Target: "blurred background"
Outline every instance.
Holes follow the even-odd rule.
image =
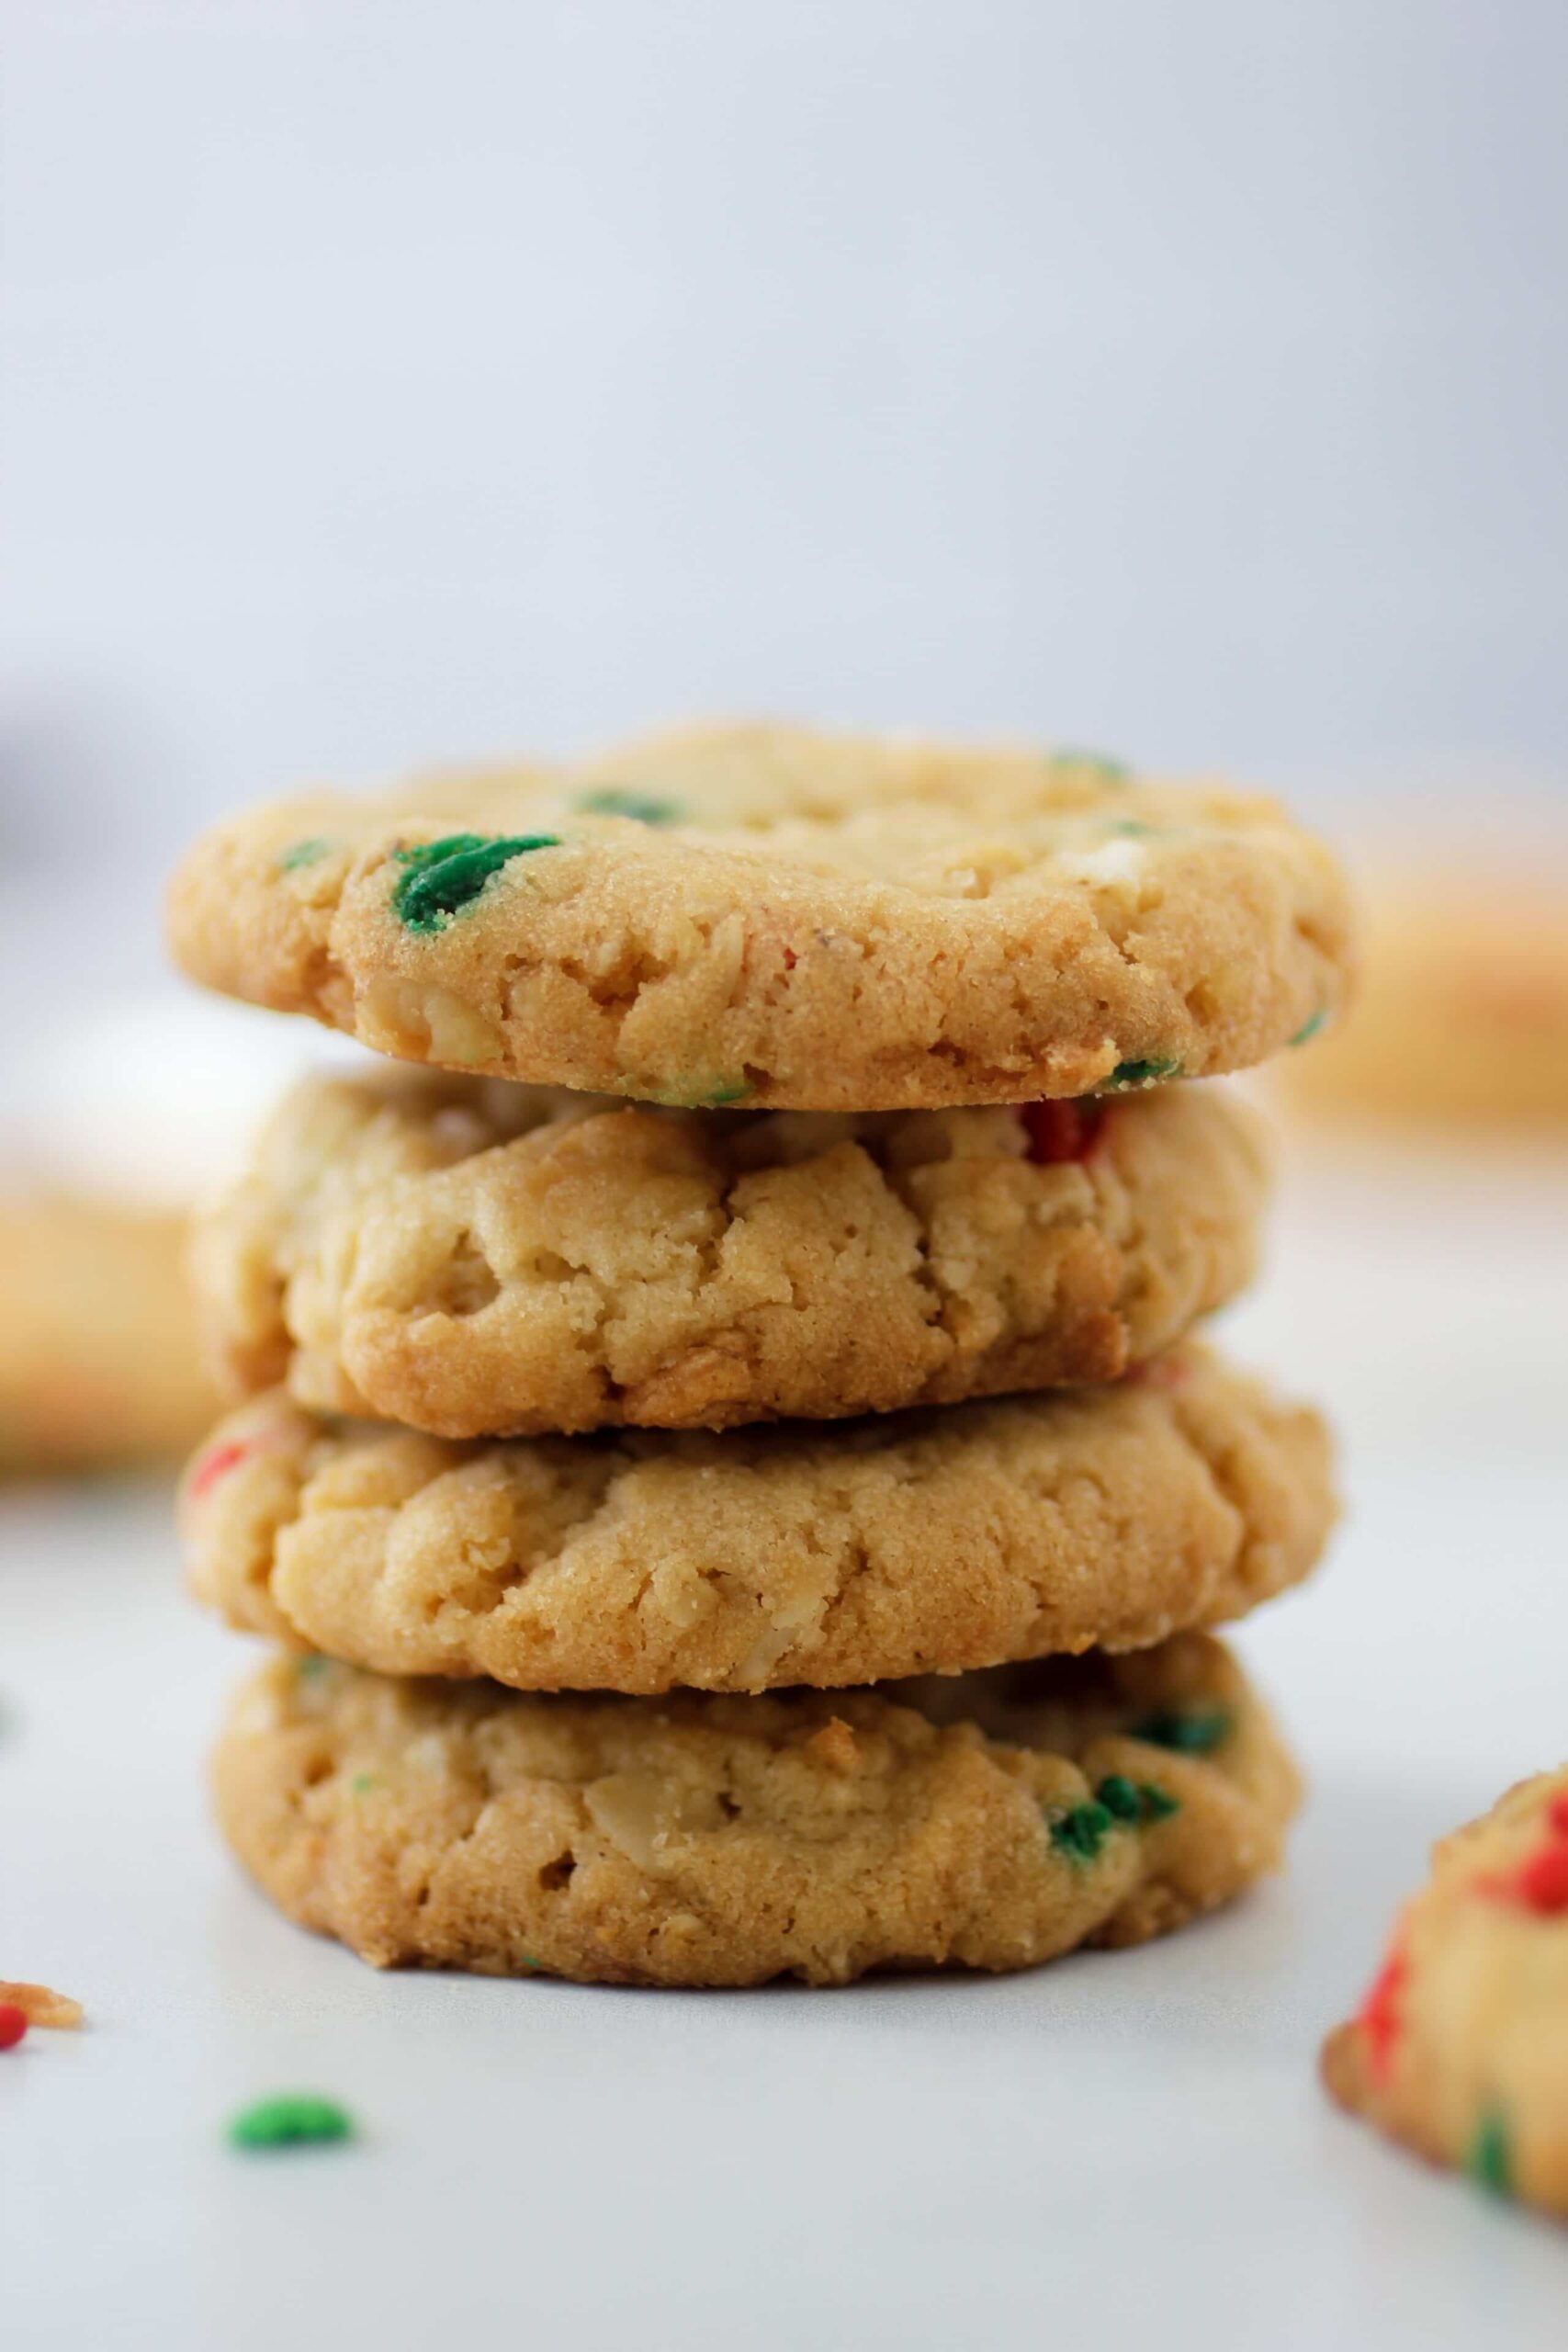
[[[236,804],[324,778],[359,783],[433,759],[584,748],[654,719],[724,709],[1037,737],[1276,786],[1363,857],[1377,929],[1359,1065],[1337,1090],[1359,1115],[1404,1110],[1437,1133],[1568,1122],[1568,673],[1560,648],[1568,594],[1566,11],[1552,0],[5,0],[0,394],[0,1146],[8,1172],[181,1198],[310,1041],[195,1003],[161,972],[160,878],[195,826]]]
[[[1568,769],[1565,230],[1568,13],[1553,0],[4,0],[3,854],[152,879],[195,821],[305,777],[367,777],[437,756],[588,745],[660,715],[737,707],[1102,743],[1148,766],[1224,766],[1343,812],[1479,792],[1555,804]]]

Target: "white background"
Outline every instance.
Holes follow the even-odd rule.
[[[591,743],[666,713],[742,707],[908,725],[1032,730],[1169,765],[1221,764],[1344,805],[1414,772],[1425,811],[1435,763],[1470,793],[1558,792],[1564,774],[1568,185],[1562,127],[1568,13],[1556,0],[5,0],[4,344],[0,350],[0,847],[39,842],[152,874],[200,815],[310,775],[372,774],[436,755]]]

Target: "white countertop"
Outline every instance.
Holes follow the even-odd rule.
[[[1227,1915],[1142,1951],[1077,1958],[1021,1978],[874,1982],[844,1991],[676,1995],[378,1973],[281,1921],[239,1880],[205,1818],[199,1758],[224,1692],[254,1653],[181,1601],[164,1495],[109,1486],[0,1498],[0,1968],[80,1996],[91,2016],[81,2035],[33,2034],[0,2068],[0,2328],[6,2352],[311,2352],[318,2346],[718,2352],[1026,2344],[1099,2352],[1558,2351],[1568,2336],[1568,2236],[1405,2158],[1329,2108],[1314,2079],[1317,2040],[1357,1999],[1430,1838],[1488,1804],[1509,1780],[1568,1754],[1568,1587],[1562,1463],[1568,1374],[1562,1171],[1364,1158],[1298,1171],[1276,1237],[1276,1276],[1232,1324],[1236,1349],[1335,1407],[1353,1510],[1322,1583],[1268,1610],[1239,1636],[1304,1758],[1314,1789],[1286,1876]],[[363,2128],[355,2145],[244,2158],[224,2144],[225,2120],[253,2097],[293,2087],[344,2100]]]

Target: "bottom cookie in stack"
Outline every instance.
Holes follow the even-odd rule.
[[[676,1691],[657,1699],[520,1693],[489,1682],[405,1681],[298,1652],[278,1654],[239,1697],[215,1758],[219,1816],[240,1860],[283,1911],[372,1961],[647,1985],[749,1985],[785,1973],[825,1985],[882,1968],[1021,1969],[1080,1946],[1134,1944],[1223,1905],[1278,1861],[1299,1783],[1269,1715],[1228,1651],[1213,1636],[1189,1632],[1130,1656],[1088,1655],[868,1688],[742,1696]]]

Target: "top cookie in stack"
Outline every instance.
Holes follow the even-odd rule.
[[[1348,956],[1346,889],[1334,860],[1269,802],[1213,787],[1135,783],[1104,761],[822,736],[801,729],[722,729],[657,738],[570,775],[494,770],[425,779],[383,801],[310,797],[243,817],[198,843],[174,881],[170,927],[176,961],[204,984],[276,1010],[305,1012],[400,1059],[688,1107],[869,1111],[1014,1102],[1224,1072],[1251,1065],[1325,1023],[1344,993]]]
[[[220,1804],[233,1843],[284,1906],[371,1956],[666,1983],[837,1980],[890,1962],[1020,1966],[1081,1940],[1128,1941],[1221,1902],[1275,1858],[1294,1781],[1270,1725],[1208,1628],[1304,1575],[1333,1515],[1322,1426],[1182,1340],[1250,1273],[1266,1183],[1254,1123],[1222,1090],[1164,1082],[1242,1066],[1322,1026],[1347,985],[1347,906],[1334,862],[1269,804],[1203,786],[1142,785],[1095,761],[735,729],[658,739],[578,771],[452,775],[378,803],[317,797],[235,820],[196,846],[172,892],[175,953],[196,978],[268,1006],[308,1012],[420,1069],[310,1080],[287,1102],[199,1242],[197,1290],[230,1385],[254,1398],[191,1468],[185,1504],[194,1587],[236,1623],[327,1653],[305,1672],[280,1662],[244,1702],[220,1756]]]

